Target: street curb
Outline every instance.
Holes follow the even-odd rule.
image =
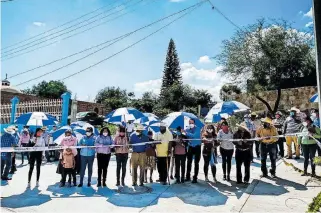
[[[241,212],[244,206],[251,195],[255,188],[259,183],[262,178],[259,176],[257,177],[255,177],[251,183],[247,188],[243,194],[238,201],[238,205],[237,203],[231,210],[233,212]],[[277,168],[282,162],[283,164],[283,161],[279,161],[281,160],[277,161],[276,166]]]
[[[286,159],[284,158],[282,159],[285,164],[285,165],[293,167],[294,170],[300,173],[301,173],[305,172],[297,166],[291,162],[290,162]],[[321,180],[321,176],[317,175],[316,176],[315,178],[319,180],[320,182]],[[307,174],[311,175],[310,173]]]

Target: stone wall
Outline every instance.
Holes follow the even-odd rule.
[[[310,87],[303,87],[287,89],[283,89],[281,92],[281,97],[279,106],[279,110],[287,110],[294,106],[302,110],[312,108],[316,108],[318,107],[317,103],[310,103],[309,100],[311,96],[317,93],[317,88],[312,86]],[[253,95],[248,94],[244,93],[244,94],[237,95],[232,99],[242,103],[250,107],[254,111],[263,111],[267,110],[266,106],[259,100]],[[259,92],[258,95],[268,102],[273,109],[277,96],[277,91],[265,91],[263,92]]]
[[[17,96],[19,98],[20,102],[25,102],[37,100],[44,99],[33,95],[28,95],[20,93],[14,93],[3,91],[1,91],[1,104],[6,104],[11,103],[11,99],[15,96]]]
[[[105,107],[104,109],[104,105],[102,104],[95,103],[82,101],[77,101],[77,112],[94,111],[98,110],[98,114],[101,115],[105,115],[107,113]]]

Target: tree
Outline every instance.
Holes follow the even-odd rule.
[[[211,102],[212,96],[207,90],[203,90],[195,89],[194,88],[193,95],[195,97],[196,103],[195,101],[196,106],[201,105],[201,107],[208,107],[208,106]]]
[[[141,111],[146,112],[153,112],[153,110],[157,102],[157,97],[151,92],[146,92],[142,94],[142,98],[140,99],[132,99],[131,104],[131,106]]]
[[[121,107],[127,107],[129,98],[126,90],[123,90],[118,87],[107,87],[101,90],[100,90],[96,97],[96,102],[99,103],[103,104],[108,108],[112,110],[114,110]]]
[[[171,39],[168,47],[166,59],[164,67],[162,82],[160,97],[165,99],[165,93],[166,95],[168,89],[175,84],[179,87],[182,85],[182,77],[180,71],[181,71],[180,67],[179,60],[176,50],[175,44],[173,40],[174,39]]]
[[[233,82],[239,85],[242,83],[247,83],[247,91],[254,94],[257,99],[264,103],[269,111],[273,113],[277,111],[281,95],[282,80],[287,79],[295,84],[300,78],[315,74],[315,60],[313,52],[313,39],[312,34],[300,32],[292,27],[287,21],[273,21],[269,23],[262,19],[255,24],[244,28],[237,31],[231,39],[223,41],[223,51],[216,57],[219,64],[224,66],[222,74],[231,78]],[[273,109],[263,97],[258,96],[257,92],[264,90],[277,90],[278,96]]]
[[[32,89],[28,88],[24,90],[22,90],[22,93],[31,95],[35,95],[39,97],[46,98],[55,99],[59,99],[63,93],[68,92],[67,86],[61,81],[55,81],[53,80],[48,82],[44,81],[43,81],[36,85],[32,86]]]
[[[232,95],[237,94],[241,94],[241,90],[237,85],[229,84],[224,84],[220,90],[220,99],[223,101],[228,101],[231,96]]]

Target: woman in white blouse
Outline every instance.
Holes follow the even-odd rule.
[[[36,161],[37,166],[36,168],[37,172],[36,181],[36,187],[39,187],[39,183],[40,171],[42,160],[45,155],[45,152],[43,151],[34,151],[30,152],[29,164],[30,166],[28,176],[28,186],[26,187],[30,188],[30,183],[34,167]],[[34,136],[31,141],[30,145],[33,147],[44,147],[46,146],[45,141],[42,136],[43,132],[44,131],[40,128],[37,128]]]
[[[224,177],[222,178],[225,180],[230,181],[230,175],[232,162],[232,158],[234,151],[234,146],[231,140],[232,138],[233,140],[233,134],[230,130],[227,122],[222,122],[221,127],[221,128],[218,133],[217,138],[218,142],[220,142],[220,152],[222,156],[222,165]]]

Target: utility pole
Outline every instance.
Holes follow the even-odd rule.
[[[314,30],[316,57],[316,69],[317,77],[318,95],[318,100],[319,112],[321,109],[321,0],[313,0],[313,12],[314,26]],[[320,118],[321,120],[321,113],[319,113]]]

